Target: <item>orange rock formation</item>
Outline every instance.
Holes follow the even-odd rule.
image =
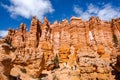
[[[6,43],[11,46],[14,50],[12,51],[15,53],[16,57],[14,61],[12,63],[14,67],[12,70],[11,75],[15,76],[14,71],[15,70],[23,68],[25,69],[27,74],[29,74],[25,76],[31,76],[35,78],[39,77],[43,69],[53,70],[54,66],[54,58],[57,54],[59,59],[60,64],[65,63],[70,68],[76,67],[78,68],[81,75],[80,80],[107,80],[110,78],[112,79],[110,80],[114,80],[112,75],[111,72],[109,64],[110,64],[110,60],[113,56],[117,56],[117,55],[120,51],[120,18],[114,19],[108,22],[109,21],[102,21],[97,17],[91,17],[88,21],[84,21],[80,18],[74,17],[71,18],[69,23],[65,18],[62,22],[58,23],[57,21],[52,24],[50,24],[46,17],[44,20],[44,23],[40,22],[36,17],[33,17],[30,27],[30,31],[26,31],[26,25],[22,23],[20,24],[20,28],[19,30],[15,30],[9,29],[8,34],[5,38],[4,36],[4,41],[0,39],[0,44]],[[119,55],[117,59],[118,62],[113,66],[119,66],[120,61],[119,60]],[[25,79],[24,78],[20,72],[18,76],[21,74],[21,79]]]

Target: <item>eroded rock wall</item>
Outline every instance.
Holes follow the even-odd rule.
[[[81,78],[79,79],[87,79],[89,78],[86,77],[95,75],[96,77],[94,78],[90,77],[89,79],[99,79],[108,80],[109,77],[114,78],[111,74],[111,67],[109,66],[111,62],[112,58],[118,54],[120,50],[120,18],[114,19],[108,22],[109,21],[102,21],[98,18],[96,17],[92,17],[87,21],[83,21],[81,18],[73,17],[70,19],[70,23],[69,21],[65,19],[61,22],[60,23],[56,21],[52,24],[50,24],[46,17],[44,20],[44,23],[42,23],[35,17],[33,17],[30,27],[30,31],[26,31],[26,25],[22,23],[20,26],[20,29],[16,30],[9,29],[8,34],[5,38],[5,42],[14,48],[14,52],[16,56],[14,63],[15,69],[13,69],[13,76],[14,74],[14,70],[23,68],[27,71],[28,74],[35,78],[38,77],[43,69],[52,70],[54,67],[54,58],[57,54],[58,56],[60,64],[61,63],[65,63],[65,65],[69,68],[74,68],[76,65],[78,69],[79,69],[81,74]],[[119,59],[116,64],[117,66],[119,63]]]

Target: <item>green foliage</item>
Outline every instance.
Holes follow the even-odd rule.
[[[24,68],[20,68],[21,72],[26,73],[27,73],[26,69]]]
[[[58,80],[56,75],[54,75],[53,78],[53,80]]]
[[[118,44],[118,40],[115,34],[113,34],[113,42],[117,45]]]
[[[54,63],[56,69],[57,68],[59,67],[59,59],[57,53],[54,59]]]
[[[11,46],[11,41],[7,39],[5,41],[7,44]]]
[[[39,80],[43,80],[40,78],[36,79]]]

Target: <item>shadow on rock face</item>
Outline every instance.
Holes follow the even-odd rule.
[[[6,59],[1,62],[4,67],[4,71],[5,77],[6,75],[9,79],[10,77],[10,70],[11,70],[13,66],[11,64],[11,59],[7,58],[9,59]]]
[[[112,75],[115,75],[115,80],[120,80],[120,72],[116,71],[118,70],[113,70],[112,73]]]
[[[10,80],[21,80],[20,77],[21,76],[13,77],[15,76],[10,76]]]
[[[42,74],[41,73],[40,78],[48,76],[48,74]]]

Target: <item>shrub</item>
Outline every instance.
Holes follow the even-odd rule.
[[[53,78],[53,80],[58,80],[56,75],[54,75]]]
[[[115,44],[116,46],[118,44],[118,40],[115,34],[113,34],[113,41]]]
[[[37,80],[43,80],[41,78],[37,78]]]
[[[26,69],[24,68],[20,68],[21,72],[26,73],[27,73]]]
[[[54,59],[54,63],[56,69],[57,68],[59,67],[59,59],[57,53]]]
[[[5,39],[5,41],[7,44],[11,46],[11,41],[7,39]]]

